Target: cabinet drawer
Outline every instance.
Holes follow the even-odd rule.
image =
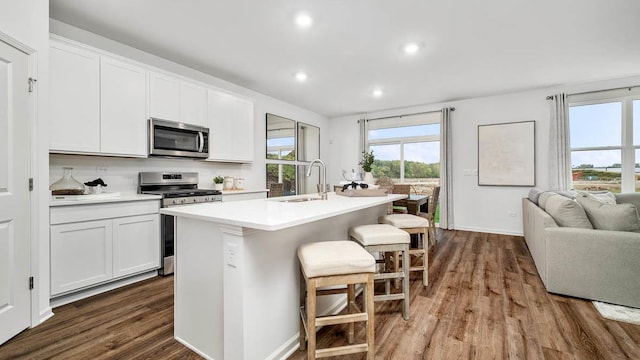
[[[54,207],[50,208],[50,221],[51,225],[111,218],[116,218],[130,216],[159,213],[160,200],[151,200],[147,201],[137,201],[102,204],[92,204]]]

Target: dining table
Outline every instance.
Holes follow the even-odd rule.
[[[408,198],[403,199],[394,201],[393,204],[395,206],[399,206],[406,207],[409,214],[417,215],[421,213],[427,213],[429,199],[429,195],[421,195],[413,194],[408,196]]]

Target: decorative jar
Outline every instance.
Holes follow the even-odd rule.
[[[72,173],[73,168],[69,167],[63,167],[63,175],[61,179],[51,184],[49,189],[51,190],[52,195],[80,195],[84,194],[85,186],[73,178]]]

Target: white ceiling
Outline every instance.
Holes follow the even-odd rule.
[[[213,75],[223,79],[330,117],[453,100],[577,82],[616,78],[640,74],[640,0],[448,0],[234,0],[50,0],[50,13],[53,18]],[[301,11],[307,11],[315,21],[309,29],[298,29],[293,17]],[[422,48],[415,56],[406,56],[401,47],[410,40],[420,43]],[[305,83],[296,82],[292,74],[302,69],[310,76]],[[381,87],[386,94],[376,99],[370,94],[375,87]]]

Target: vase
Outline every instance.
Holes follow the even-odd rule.
[[[224,184],[222,183],[214,183],[213,189],[216,190],[221,190],[219,191],[223,190],[223,188]]]
[[[365,172],[364,175],[363,181],[368,184],[374,184],[375,181],[373,176],[371,172]]]
[[[73,178],[72,173],[73,168],[67,167],[63,167],[63,175],[61,179],[51,184],[49,189],[51,190],[52,195],[80,195],[84,194],[85,186]]]

